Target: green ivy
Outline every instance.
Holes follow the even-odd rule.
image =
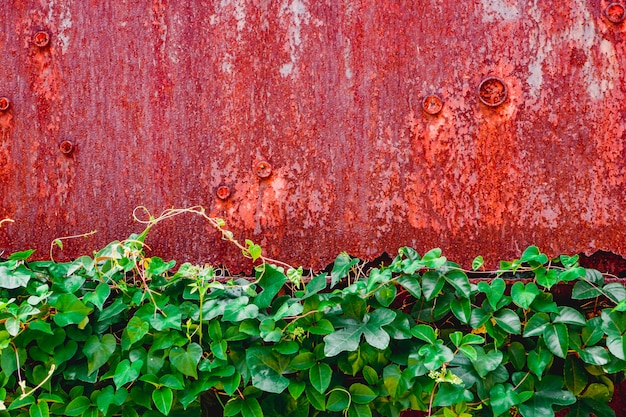
[[[607,404],[626,365],[626,290],[622,284],[608,283],[600,272],[580,267],[576,255],[550,259],[532,245],[517,259],[501,263],[499,270],[475,275],[485,279],[469,281],[473,271],[466,271],[434,249],[420,256],[413,248],[401,248],[392,263],[367,270],[362,261],[340,253],[329,272],[303,278],[303,270],[264,258],[261,247],[248,240],[241,246],[224,227],[222,220],[208,218],[200,208],[173,213],[192,212],[203,216],[257,265],[251,278],[228,277],[215,267],[181,264],[143,255],[143,242],[151,227],[169,215],[146,221],[147,231],[70,262],[30,261],[32,251],[16,252],[0,263],[0,416],[164,416],[199,415],[201,402],[205,413],[235,417],[377,416],[398,417],[403,410],[422,410],[437,416],[554,416],[554,411],[569,406],[569,416],[615,415]],[[549,290],[558,284],[572,291],[559,305]],[[471,265],[475,271],[484,267],[480,256]]]

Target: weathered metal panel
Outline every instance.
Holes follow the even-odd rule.
[[[421,1],[250,0],[130,2],[6,0],[0,3],[0,95],[11,103],[0,115],[0,217],[16,220],[0,227],[0,247],[6,251],[35,247],[44,258],[54,237],[99,230],[96,236],[67,243],[62,256],[73,256],[141,229],[132,219],[133,209],[141,204],[156,213],[163,209],[201,204],[211,213],[224,218],[236,236],[257,240],[270,256],[316,268],[323,267],[342,250],[367,259],[409,244],[422,251],[439,245],[449,257],[467,264],[477,253],[490,261],[514,256],[527,245],[536,244],[551,254],[605,250],[626,256],[625,141],[626,88],[625,27],[619,20],[624,8],[602,0],[561,3],[529,0]],[[160,226],[148,240],[154,254],[185,260],[225,263],[238,270],[245,264],[198,218],[185,217]]]

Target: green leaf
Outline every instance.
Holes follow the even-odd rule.
[[[324,347],[324,353],[326,357],[333,357],[344,351],[352,352],[358,348],[361,336],[363,333],[362,325],[352,325],[334,332],[324,337],[325,346]]]
[[[399,367],[399,366],[395,364],[387,365],[383,370],[383,383],[387,391],[391,397],[393,399],[397,398],[404,394],[408,388],[407,384],[402,376],[402,372]]]
[[[49,417],[49,407],[46,401],[38,400],[36,403],[31,405],[29,409],[29,413],[30,417]]]
[[[370,345],[378,349],[384,350],[388,347],[390,340],[390,335],[381,327],[392,324],[397,314],[393,311],[385,308],[378,308],[364,318],[363,328],[362,328],[365,339]]]
[[[536,246],[529,246],[523,253],[520,260],[523,262],[529,263],[544,264],[548,262],[548,257],[544,254],[542,254]]]
[[[524,337],[529,337],[541,335],[543,334],[546,327],[550,322],[549,316],[545,313],[537,313],[532,316],[527,322],[524,327]]]
[[[131,364],[128,359],[125,359],[119,363],[116,368],[113,376],[113,380],[115,384],[118,389],[124,385],[131,382],[135,381],[139,377],[140,373],[142,367],[144,362],[141,360],[136,361]]]
[[[270,264],[264,264],[256,269],[257,274],[258,284],[263,290],[254,298],[254,303],[260,310],[270,306],[275,296],[276,296],[287,280],[286,276],[283,272],[282,268],[277,267]],[[232,320],[235,321],[242,321],[241,320]]]
[[[539,268],[535,270],[536,278],[535,278],[537,283],[542,286],[549,290],[560,281],[560,271],[555,270],[551,269],[546,272],[545,268]]]
[[[46,334],[52,335],[54,334],[53,332],[50,324],[42,320],[33,320],[28,323],[28,328],[31,330],[35,331],[39,331]]]
[[[327,273],[323,273],[314,277],[309,281],[305,287],[305,295],[301,298],[306,299],[318,293],[326,288],[327,282]]]
[[[521,334],[521,323],[519,317],[516,313],[509,309],[504,308],[506,309],[502,309],[495,314],[493,318],[494,318],[498,326],[500,327],[508,333],[513,334]]]
[[[614,282],[607,284],[602,288],[607,297],[613,301],[614,303],[618,303],[626,299],[626,288],[623,283]]]
[[[396,282],[407,290],[415,299],[419,299],[421,296],[421,287],[419,282],[414,276],[408,275],[403,275],[396,280]]]
[[[361,383],[355,383],[350,386],[349,391],[353,402],[360,404],[367,404],[371,402],[378,397],[376,393],[372,389],[365,385]]]
[[[87,306],[73,294],[62,294],[57,298],[55,303],[51,303],[58,311],[53,317],[54,322],[60,327],[64,327],[73,324],[79,324],[91,313],[93,309]]]
[[[256,398],[248,397],[243,402],[241,407],[241,411],[242,417],[263,417],[263,412],[259,403]]]
[[[122,334],[121,347],[123,351],[128,350],[135,343],[141,340],[148,332],[150,327],[148,323],[137,316],[133,316],[128,323]]]
[[[464,324],[468,324],[471,317],[471,303],[469,299],[465,298],[458,299],[454,298],[450,303],[451,310],[454,315],[460,322]]]
[[[327,410],[335,412],[339,412],[343,411],[347,409],[350,403],[350,397],[348,393],[343,389],[339,388],[331,391],[328,397],[326,408]]]
[[[565,385],[570,392],[577,396],[587,387],[588,381],[587,374],[579,361],[575,360],[572,355],[567,355],[569,356],[565,359],[563,372]]]
[[[535,394],[528,400],[519,406],[520,413],[525,417],[547,417],[554,416],[553,405],[566,406],[576,402],[576,398],[571,392],[563,390],[563,381],[560,377],[553,375],[547,375],[544,379],[538,383],[535,389]]]
[[[509,358],[510,362],[516,370],[522,370],[526,364],[526,349],[521,343],[516,341],[511,343],[508,348]]]
[[[608,364],[611,359],[609,354],[607,350],[602,347],[598,346],[592,346],[584,349],[578,352],[579,356],[585,363],[593,365],[603,366]]]
[[[111,294],[111,290],[108,284],[104,283],[100,283],[93,292],[85,294],[83,298],[83,303],[90,303],[97,307],[99,311],[102,311],[104,304],[110,295]]]
[[[509,384],[499,384],[490,389],[490,404],[494,415],[499,416],[509,411],[511,407],[519,403],[519,398],[513,387]]]
[[[444,345],[442,340],[438,340],[436,344],[432,345],[424,345],[418,350],[418,354],[424,357],[423,364],[428,370],[435,370],[441,368],[443,364],[452,361],[454,358],[454,354],[451,349]]]
[[[504,280],[500,278],[496,278],[491,281],[491,285],[483,280],[478,283],[478,289],[485,294],[489,303],[494,310],[498,309],[498,304],[501,298],[503,297],[506,286],[506,284]]]
[[[475,271],[479,269],[484,265],[484,261],[483,257],[479,255],[480,256],[475,257],[473,261],[472,262],[472,269]]]
[[[168,415],[171,409],[173,402],[173,392],[171,388],[165,386],[154,390],[152,393],[152,398],[155,405],[158,410],[164,415]]]
[[[543,335],[546,345],[553,354],[561,358],[565,358],[569,347],[569,336],[567,326],[564,324],[558,323],[560,324],[550,324],[546,325]]]
[[[444,286],[446,281],[437,271],[428,271],[423,274],[422,279],[422,290],[423,294],[427,302],[433,299],[440,293]]]
[[[348,409],[347,417],[372,417],[372,413],[371,408],[367,405],[361,404],[357,404],[353,402]]]
[[[574,286],[572,290],[572,299],[589,299],[598,297],[602,295],[601,289],[596,285],[584,280],[579,280]]]
[[[359,259],[352,259],[346,252],[339,254],[335,260],[331,273],[331,289],[342,279],[346,277],[351,268],[359,262]]]
[[[91,401],[87,397],[83,396],[78,396],[69,402],[66,407],[64,413],[65,416],[73,417],[82,415],[91,405]]]
[[[197,379],[198,376],[197,371],[197,367],[203,352],[202,347],[196,343],[191,343],[186,350],[180,347],[175,347],[170,351],[169,358],[170,362],[177,370],[183,374]]]
[[[117,342],[113,335],[108,333],[103,335],[101,341],[96,334],[91,336],[84,343],[83,351],[88,361],[88,374],[91,374],[107,363],[115,350]]]
[[[469,281],[467,275],[462,271],[453,269],[444,275],[444,279],[451,285],[454,287],[457,293],[460,297],[468,299],[471,294],[471,290]]]
[[[332,370],[328,364],[324,363],[318,363],[313,366],[309,371],[309,379],[312,385],[317,391],[321,393],[325,393],[330,383],[332,375]]]
[[[529,351],[528,354],[527,362],[529,370],[532,372],[541,380],[543,374],[547,367],[551,364],[553,358],[552,354],[544,345],[540,344],[534,349]]]
[[[442,252],[440,248],[434,248],[424,254],[422,258],[422,261],[426,267],[433,269],[437,269],[445,265],[447,261],[446,257],[441,256]]]
[[[302,352],[294,357],[291,361],[289,365],[292,369],[299,370],[304,370],[309,369],[316,364],[316,359],[315,355],[311,352]]]
[[[579,311],[567,306],[563,306],[559,308],[560,312],[558,316],[553,319],[553,323],[560,323],[576,325],[581,326],[585,326],[586,322],[585,318]]]
[[[525,285],[519,281],[512,286],[511,290],[511,294],[512,300],[515,304],[524,309],[528,309],[536,297],[541,292],[538,288],[535,283],[531,282]]]
[[[289,363],[289,359],[275,352],[269,347],[253,347],[246,350],[246,363],[251,375],[253,385],[257,388],[263,391],[278,394],[284,391],[289,385],[289,380],[281,374],[286,370]]]
[[[397,289],[393,283],[386,283],[380,287],[375,293],[375,298],[382,306],[387,307],[392,304],[396,297],[397,293]]]
[[[481,378],[483,378],[489,373],[495,370],[502,363],[503,357],[503,352],[496,350],[492,350],[488,352],[484,352],[484,351],[481,347],[477,347],[478,356],[472,363],[476,371]]]
[[[304,391],[306,386],[306,383],[302,381],[291,380],[288,387],[288,390],[293,399],[296,400],[299,398]]]
[[[411,332],[413,336],[430,344],[435,344],[437,340],[437,336],[435,330],[430,326],[423,324],[419,324],[412,328]]]
[[[0,288],[10,289],[14,289],[22,287],[26,287],[31,278],[31,273],[23,267],[19,267],[14,269],[11,269],[4,265],[0,265]]]
[[[317,410],[321,411],[325,411],[326,407],[326,399],[325,395],[318,392],[317,390],[310,386],[306,386],[305,391],[306,397],[312,406]]]
[[[24,261],[28,259],[35,251],[34,249],[29,249],[31,250],[27,250],[13,253],[7,258],[10,260],[20,261]]]

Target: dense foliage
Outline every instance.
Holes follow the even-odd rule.
[[[553,410],[568,406],[571,416],[615,415],[607,405],[613,391],[613,383],[626,367],[626,292],[622,284],[608,283],[600,272],[579,267],[577,257],[562,256],[551,260],[534,246],[525,250],[519,259],[501,263],[499,271],[481,272],[484,280],[471,284],[467,273],[435,249],[421,256],[415,250],[403,247],[391,263],[368,269],[358,260],[341,253],[327,272],[302,279],[302,270],[265,259],[259,246],[250,241],[241,246],[216,218],[208,220],[257,264],[253,279],[230,277],[216,267],[181,264],[144,255],[144,240],[149,229],[164,217],[150,220],[146,232],[69,262],[29,261],[32,251],[14,253],[0,264],[0,416],[151,416],[200,414],[199,399],[210,397],[217,405],[210,415],[303,417],[307,416],[396,417],[403,410],[413,409],[447,417],[519,415],[526,417],[554,416]],[[572,292],[560,306],[549,290],[564,282]],[[483,262],[478,257],[472,268],[480,270]]]

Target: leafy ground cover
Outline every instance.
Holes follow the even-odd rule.
[[[411,248],[402,248],[390,263],[370,268],[346,254],[340,254],[328,271],[303,277],[303,269],[265,258],[261,247],[248,240],[239,244],[220,219],[209,218],[201,208],[167,211],[156,219],[148,215],[145,231],[69,262],[31,261],[32,251],[13,253],[0,263],[0,416],[111,416],[216,415],[249,417],[376,416],[396,417],[407,410],[421,410],[425,415],[458,416],[554,416],[556,410],[567,408],[567,416],[615,416],[608,404],[626,366],[626,291],[622,283],[605,282],[605,274],[579,266],[577,255],[551,259],[532,245],[516,259],[501,262],[499,270],[485,272],[479,256],[468,271],[445,258],[438,248],[421,255]],[[214,266],[182,264],[144,255],[144,241],[152,227],[176,214],[200,215],[256,265],[252,278],[232,277]],[[565,283],[570,292],[564,303],[554,299],[551,289]],[[484,279],[470,280],[467,276],[478,273]]]

